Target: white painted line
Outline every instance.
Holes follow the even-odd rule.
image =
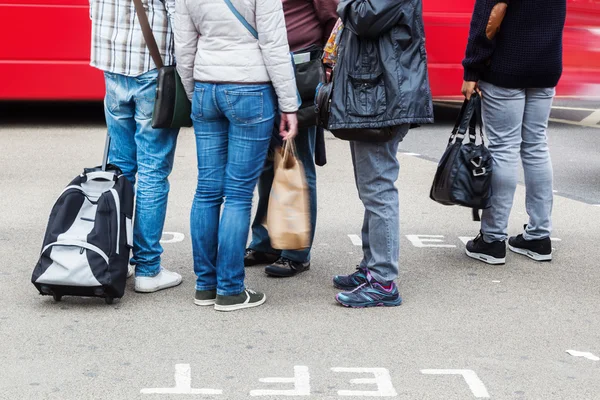
[[[501,283],[501,281],[497,280],[493,280],[492,283]]]
[[[583,126],[588,127],[599,129],[600,129],[600,125],[584,125],[580,122],[577,122],[568,120],[551,118],[549,120],[550,122],[566,124],[571,125]]]
[[[141,389],[140,394],[190,394],[213,395],[218,395],[222,394],[222,390],[216,389],[191,389],[191,368],[189,364],[175,364],[175,388],[149,388]]]
[[[595,111],[585,118],[580,122],[583,125],[597,126],[600,122],[600,109]]]
[[[475,238],[471,237],[460,236],[459,239],[465,246],[468,242],[469,241],[474,239]]]
[[[342,373],[348,373],[373,374],[375,378],[359,378],[350,380],[350,384],[373,384],[377,385],[377,391],[363,391],[341,390],[337,391],[339,396],[375,397],[395,397],[398,395],[391,381],[391,378],[388,370],[384,368],[343,368],[338,367],[334,368],[331,368],[332,371]]]
[[[181,242],[183,241],[185,237],[183,233],[175,232],[163,232],[163,237],[160,241],[160,243],[165,244],[169,244]],[[172,236],[172,237],[168,239],[164,237],[167,236]]]
[[[558,241],[556,242],[561,241],[563,240],[559,238],[551,238],[551,241]]]
[[[592,206],[596,207],[600,207],[600,204],[593,204]]]
[[[418,153],[414,153],[409,152],[405,153],[400,153],[403,155],[410,156],[412,156],[417,157],[422,155]]]
[[[284,390],[252,390],[250,393],[251,396],[310,396],[310,377],[308,367],[304,366],[294,366],[294,378],[283,378],[279,377],[263,378],[259,379],[260,382],[265,383],[294,383],[294,389]]]
[[[589,352],[584,352],[573,350],[567,350],[566,352],[572,356],[577,357],[581,357],[594,361],[600,361],[600,358],[596,356]]]
[[[442,243],[444,236],[442,235],[406,235],[407,239],[412,243],[414,247],[421,248],[431,247],[442,248],[456,248],[456,245],[440,244],[429,244],[432,243]]]
[[[490,398],[489,394],[485,386],[474,371],[466,369],[423,369],[420,373],[431,375],[462,375],[465,381],[469,387],[471,391],[476,398]]]
[[[348,235],[347,235],[355,246],[362,246],[362,242],[361,238],[358,235],[350,234]]]

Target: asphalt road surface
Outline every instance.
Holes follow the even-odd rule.
[[[319,215],[311,270],[290,280],[269,279],[260,267],[247,269],[247,286],[267,292],[268,300],[263,307],[224,314],[193,305],[194,282],[188,219],[195,187],[195,146],[191,129],[180,132],[164,239],[163,265],[182,274],[185,281],[177,288],[146,295],[133,293],[131,280],[124,298],[109,306],[99,299],[65,298],[59,303],[38,295],[29,278],[37,260],[50,208],[63,187],[83,168],[99,164],[105,136],[101,105],[0,104],[0,399],[199,399],[294,398],[329,399],[386,397],[404,399],[600,399],[600,274],[599,261],[600,217],[600,132],[591,122],[598,104],[564,102],[559,106],[589,110],[555,110],[553,117],[570,123],[551,123],[549,134],[556,179],[554,261],[542,265],[509,252],[506,266],[488,266],[464,256],[464,241],[477,234],[478,224],[470,220],[470,210],[438,205],[427,198],[438,158],[443,152],[456,109],[437,107],[438,123],[411,131],[400,150],[401,173],[398,185],[401,201],[401,291],[405,304],[396,308],[356,310],[342,308],[335,303],[332,275],[352,272],[361,255],[356,235],[361,234],[362,210],[353,181],[348,143],[328,137],[328,166],[318,169]],[[510,234],[517,234],[526,221],[523,186],[518,188],[510,221]]]

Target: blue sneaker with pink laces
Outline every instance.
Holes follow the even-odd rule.
[[[336,295],[336,300],[342,305],[346,307],[357,308],[361,308],[383,306],[387,307],[394,306],[398,306],[402,304],[402,299],[399,293],[397,286],[394,282],[388,282],[384,284],[376,281],[371,275],[367,269],[365,272],[365,282],[361,284],[352,291],[343,292]]]
[[[345,291],[351,291],[363,284],[367,282],[368,269],[363,267],[358,267],[356,271],[352,274],[348,275],[338,275],[333,278],[333,284],[335,288]]]

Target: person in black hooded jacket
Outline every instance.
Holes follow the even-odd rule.
[[[399,173],[398,146],[412,124],[433,123],[433,111],[428,77],[421,0],[342,0],[337,10],[344,24],[339,41],[337,64],[333,71],[333,94],[328,127],[333,130],[350,129],[392,128],[392,138],[385,142],[351,141],[351,150],[357,188],[365,209],[362,231],[363,258],[356,272],[350,275],[334,276],[334,285],[343,291],[336,296],[337,302],[349,307],[398,306],[402,301],[394,281],[398,277],[399,241],[399,211],[398,192],[395,185]]]

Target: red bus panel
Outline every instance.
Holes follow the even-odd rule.
[[[104,95],[103,73],[89,66],[90,42],[89,0],[0,0],[0,35],[2,42],[0,49],[0,76],[4,77],[0,90],[0,100],[100,100]],[[459,97],[462,78],[462,60],[466,45],[471,14],[475,0],[423,0],[423,5],[431,85],[434,98]],[[600,0],[568,0],[568,14],[564,37],[564,74],[557,90],[559,95],[581,96],[600,96]]]

